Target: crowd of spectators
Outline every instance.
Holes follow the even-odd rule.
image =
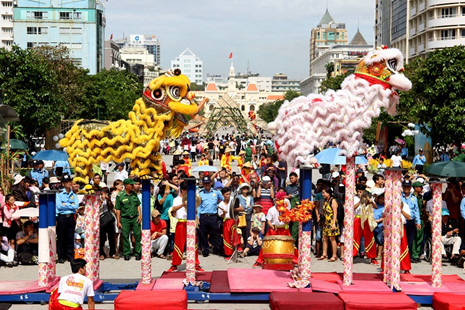
[[[198,206],[197,211],[198,226],[197,231],[199,253],[205,257],[214,254],[229,258],[235,250],[242,256],[259,255],[264,236],[284,229],[298,242],[298,223],[282,223],[275,205],[277,196],[280,192],[289,208],[294,208],[299,201],[300,193],[298,169],[291,169],[275,152],[271,140],[229,135],[207,139],[185,136],[179,139],[162,141],[161,145],[163,153],[173,156],[173,164],[169,167],[163,166],[163,179],[151,184],[151,222],[152,256],[173,261],[172,272],[182,260],[185,244],[185,232],[180,228],[187,219],[186,187],[183,179],[192,175],[197,177]],[[13,216],[18,209],[38,207],[36,193],[42,190],[57,189],[57,250],[59,263],[82,257],[85,240],[85,210],[79,184],[73,183],[71,175],[65,173],[60,178],[50,177],[42,161],[34,161],[29,176],[15,175],[11,193],[0,192],[1,213],[0,220],[1,243],[0,261],[7,266],[37,263],[37,217],[21,218]],[[95,191],[101,194],[103,203],[100,208],[100,259],[141,259],[141,183],[138,177],[132,175],[128,163],[115,163],[112,187],[106,184],[111,165],[96,165],[91,183]],[[313,200],[316,205],[313,216],[312,250],[318,259],[335,262],[343,257],[344,231],[345,167],[321,165],[321,177],[313,187]],[[378,265],[383,256],[384,234],[384,169],[370,176],[362,164],[357,168],[356,181],[354,240],[353,256],[367,257],[370,263]],[[429,258],[428,247],[431,238],[432,196],[427,177],[418,171],[423,169],[422,151],[416,157],[417,174],[404,173],[402,187],[402,212],[409,262],[402,270],[409,272],[409,264]],[[465,181],[451,178],[443,195],[442,255],[452,264],[462,265],[465,248],[461,241],[465,239]],[[198,175],[191,170],[198,166],[213,166],[215,161],[219,161],[221,169],[201,169]],[[400,145],[392,150],[394,156],[408,156]]]

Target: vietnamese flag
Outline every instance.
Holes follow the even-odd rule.
[[[233,53],[231,52],[229,56],[230,60],[233,56]]]

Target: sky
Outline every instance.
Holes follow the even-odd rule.
[[[362,34],[369,44],[373,44],[374,8],[374,1],[360,0],[201,0],[194,1],[190,0],[161,1],[153,0],[111,0],[104,2],[106,19],[106,40],[112,35],[117,39],[133,34],[155,34],[161,42],[161,65],[163,69],[168,69],[172,60],[188,48],[204,61],[204,78],[208,74],[228,74],[231,61],[228,57],[232,51],[234,65],[236,72],[246,72],[248,63],[251,72],[258,73],[262,76],[271,76],[277,73],[287,74],[290,79],[303,79],[308,76],[309,66],[309,43],[311,29],[317,26],[327,7],[334,21],[345,23],[350,41],[356,33],[358,25]]]

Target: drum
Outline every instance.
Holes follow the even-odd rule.
[[[265,236],[262,247],[262,251],[264,260],[263,269],[278,270],[293,270],[293,265],[292,261],[294,256],[294,240],[291,236],[277,235],[273,235],[271,236]]]

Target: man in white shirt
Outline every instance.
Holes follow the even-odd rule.
[[[266,216],[267,222],[269,226],[269,229],[266,235],[269,236],[278,235],[291,236],[288,225],[279,219],[280,214],[275,205],[269,209]],[[264,260],[262,251],[261,249],[259,255],[253,267],[254,268],[258,268],[263,264]],[[298,259],[298,252],[295,247],[294,256],[292,262],[297,265]],[[289,210],[289,204],[288,207]]]
[[[50,301],[50,309],[54,310],[63,309],[81,309],[85,298],[87,295],[88,303],[88,309],[95,309],[93,284],[92,281],[85,277],[86,269],[85,267],[87,262],[83,259],[76,259],[71,262],[72,274],[61,278],[58,289],[58,294],[53,291]]]
[[[128,172],[123,168],[125,168],[125,164],[123,163],[118,163],[116,166],[117,171],[116,169],[114,180],[119,180],[123,181],[128,178]]]
[[[171,209],[172,214],[176,217],[177,221],[174,240],[174,248],[171,266],[168,272],[177,271],[177,267],[182,263],[183,255],[187,240],[187,185],[184,181],[180,183],[180,192],[178,196],[173,200],[173,206]],[[195,271],[205,271],[200,267],[200,263],[198,258],[197,241],[196,239],[195,254]]]

